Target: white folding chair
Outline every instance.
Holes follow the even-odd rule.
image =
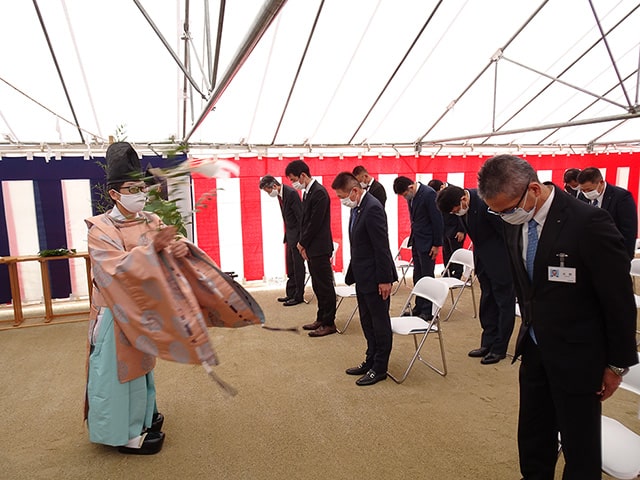
[[[623,480],[628,480],[637,479],[640,474],[640,436],[616,420],[603,415],[602,420],[602,471],[613,478]]]
[[[349,298],[356,298],[356,292],[355,285],[348,286],[347,284],[343,286],[335,286],[336,297],[337,299],[336,311],[338,310],[344,299]],[[356,300],[356,303],[347,321],[342,329],[337,328],[338,333],[342,334],[346,331],[354,316],[358,308],[358,304]]]
[[[394,263],[397,270],[399,270],[400,276],[395,289],[392,294],[395,295],[400,287],[401,283],[407,284],[406,280],[406,276],[408,272],[413,266],[413,259],[407,260],[402,259],[401,255],[403,251],[408,250],[411,252],[411,247],[408,246],[410,236],[406,236],[403,240],[401,244],[397,253],[394,258]]]
[[[388,375],[397,383],[401,383],[406,379],[417,359],[441,375],[446,376],[447,370],[443,339],[440,321],[440,315],[442,307],[446,300],[449,292],[448,286],[439,279],[428,277],[423,277],[414,286],[401,311],[402,313],[411,311],[411,302],[415,296],[419,296],[432,302],[432,319],[428,321],[416,316],[409,316],[391,317],[391,324],[392,330],[395,335],[412,335],[414,343],[415,351],[406,369],[400,378],[396,378],[388,371]],[[428,337],[432,333],[438,336],[442,365],[442,370],[428,362],[420,353]]]
[[[335,267],[335,262],[337,251],[339,247],[339,242],[333,242],[333,249],[332,254],[330,260],[332,267]],[[304,283],[305,289],[307,285],[311,280],[311,276],[308,271],[308,264],[309,263],[305,262],[305,275],[306,275]],[[305,304],[309,304],[312,299],[313,301],[314,295],[312,290],[311,296],[308,300],[304,299]]]
[[[443,321],[447,321],[453,313],[462,294],[467,287],[471,290],[474,313],[473,318],[477,318],[477,311],[474,288],[475,274],[475,266],[473,256],[473,251],[461,248],[454,251],[441,276],[439,279],[446,283],[450,291],[451,295],[452,306],[447,315]],[[454,277],[446,276],[450,269],[453,263],[459,264],[463,265],[465,280],[458,279]],[[454,300],[454,290],[459,290],[457,295]]]

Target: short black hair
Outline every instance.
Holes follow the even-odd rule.
[[[465,196],[465,191],[460,187],[454,185],[450,185],[438,192],[436,199],[436,203],[439,210],[444,214],[450,214],[453,208],[460,205],[461,201],[461,198]]]
[[[309,167],[304,161],[300,160],[294,160],[287,165],[285,171],[285,176],[293,175],[299,178],[301,174],[304,173],[309,177],[311,177]]]
[[[362,165],[358,165],[352,170],[352,174],[355,176],[357,176],[364,173],[364,174],[368,174],[368,173],[367,169],[363,166]]]
[[[395,179],[393,183],[393,187],[394,193],[400,195],[404,193],[409,189],[407,188],[415,182],[404,176],[400,176]]]
[[[260,189],[264,189],[266,187],[273,187],[276,185],[280,185],[280,184],[276,178],[270,175],[264,175],[260,181],[259,186]]]
[[[354,187],[359,187],[360,185],[356,177],[351,173],[347,171],[343,171],[338,174],[332,182],[331,187],[334,190],[350,191]]]
[[[578,183],[582,184],[586,182],[594,183],[598,183],[603,180],[601,172],[598,168],[594,167],[588,167],[583,170],[578,174],[577,179]]]
[[[437,179],[433,179],[429,181],[427,185],[432,188],[437,192],[441,189],[444,184],[445,183],[441,180]]]
[[[563,177],[563,181],[564,183],[568,183],[572,181],[577,181],[579,173],[580,173],[580,169],[576,168],[568,168],[564,173]]]

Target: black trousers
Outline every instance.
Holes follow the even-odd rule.
[[[454,251],[458,249],[463,247],[463,243],[458,241],[455,237],[447,237],[445,236],[443,240],[443,261],[445,266],[447,265]],[[464,270],[464,266],[460,264],[453,263],[450,268],[447,276],[456,278],[460,279],[462,275]]]
[[[414,286],[422,277],[427,276],[434,277],[435,265],[435,260],[430,257],[428,253],[420,254],[415,247],[412,250],[414,267],[413,270],[413,280]],[[413,314],[416,315],[423,313],[427,315],[432,315],[432,302],[428,301],[421,297],[416,297]]]
[[[288,279],[286,283],[286,296],[299,301],[304,301],[304,289],[305,271],[304,260],[297,248],[297,244],[286,244],[286,261],[287,275]]]
[[[312,283],[312,287],[318,303],[318,307],[316,320],[322,325],[331,326],[335,326],[336,306],[336,297],[334,285],[334,279],[330,255],[323,255],[308,258],[308,267]]]
[[[356,283],[356,290],[359,314],[362,328],[367,344],[365,363],[371,369],[379,374],[387,372],[390,353],[392,348],[392,333],[389,313],[390,301],[390,297],[385,300],[376,292],[368,293],[359,292]]]
[[[489,277],[480,262],[476,262],[477,269],[476,274],[480,284],[481,292],[479,311],[479,318],[482,329],[481,346],[487,348],[493,353],[500,355],[506,354],[509,342],[513,332],[515,321],[515,292],[510,278],[493,278]]]
[[[601,402],[596,392],[578,393],[568,392],[563,384],[563,379],[553,375],[545,368],[539,348],[528,335],[524,340],[522,359],[519,373],[520,381],[520,400],[518,434],[519,455],[521,472],[525,480],[553,480],[558,453],[558,431],[561,435],[563,456],[566,461],[562,480],[601,480]]]

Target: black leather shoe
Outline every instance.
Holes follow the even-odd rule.
[[[286,302],[292,298],[287,296],[286,296],[284,297],[278,297],[277,300],[279,302]]]
[[[480,363],[485,365],[498,363],[498,362],[506,357],[505,353],[501,355],[493,353],[489,353],[483,357]]]
[[[117,447],[120,453],[142,455],[152,455],[158,453],[162,448],[165,436],[164,432],[148,432],[145,437],[141,447],[139,448],[135,448],[124,446]]]
[[[478,358],[486,356],[489,352],[489,348],[485,347],[482,347],[477,349],[471,350],[468,354],[469,357]]]
[[[360,378],[354,382],[359,386],[365,386],[372,385],[387,378],[387,372],[379,374],[374,371],[370,369],[367,373]]]
[[[285,306],[292,306],[297,305],[303,303],[303,300],[289,299],[282,304]]]
[[[345,370],[345,373],[349,375],[362,375],[368,372],[369,368],[365,362],[363,362],[356,367],[352,367]]]

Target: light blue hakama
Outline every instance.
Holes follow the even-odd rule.
[[[104,309],[96,339],[89,358],[88,387],[88,428],[91,442],[115,446],[127,445],[128,441],[141,435],[143,429],[151,426],[153,416],[156,411],[156,395],[153,371],[145,375],[125,383],[120,383],[117,376],[118,365],[112,312],[108,309]]]

